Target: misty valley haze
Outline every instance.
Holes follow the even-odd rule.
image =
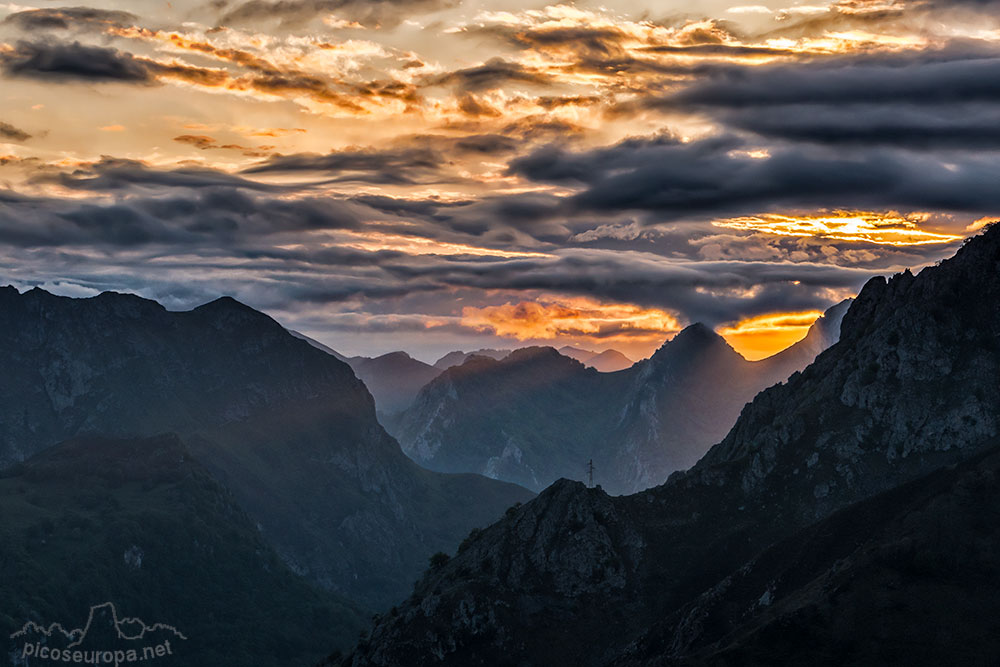
[[[1000,665],[1000,542],[996,528],[1000,485],[1000,0],[606,0],[249,0],[0,4],[0,664],[18,667],[76,664],[200,667],[595,667]]]

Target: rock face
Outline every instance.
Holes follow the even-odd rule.
[[[57,622],[79,642],[82,650],[138,649],[170,639],[179,664],[209,664],[236,667],[303,664],[320,659],[330,648],[317,650],[316,640],[323,636],[347,649],[367,618],[356,606],[313,587],[291,571],[261,537],[253,522],[175,435],[141,439],[80,438],[57,445],[0,474],[0,561],[10,576],[0,577],[0,597],[5,611],[0,616],[0,634],[15,664],[22,664],[23,646],[38,641],[52,648],[67,648],[71,638],[37,631]],[[170,632],[149,632],[142,641],[121,641],[119,632],[136,637],[135,623],[141,630],[161,623],[175,627],[183,637]],[[28,627],[24,635],[7,643],[9,636]]]
[[[438,665],[653,664],[703,664],[699,658],[714,655],[712,664],[768,664],[768,650],[806,655],[794,632],[801,627],[824,646],[844,650],[847,634],[865,623],[864,616],[841,618],[837,612],[875,614],[847,664],[879,663],[871,647],[883,631],[891,646],[926,626],[935,603],[960,610],[956,619],[935,615],[941,631],[923,634],[922,643],[946,653],[952,640],[971,634],[957,625],[970,619],[974,632],[992,633],[994,603],[977,603],[994,592],[995,582],[976,592],[995,567],[996,529],[982,520],[979,507],[996,504],[995,456],[978,465],[975,458],[997,443],[1000,388],[1000,230],[993,227],[939,266],[869,282],[843,319],[840,341],[802,372],[762,393],[746,408],[727,437],[689,471],[672,475],[664,485],[628,497],[608,498],[600,491],[562,482],[469,541],[448,563],[427,573],[411,598],[392,615],[382,618],[345,663],[355,665]],[[894,495],[894,490],[944,467],[973,462],[952,477],[931,477]],[[915,561],[914,579],[900,581],[882,566],[898,557],[903,568]],[[866,591],[899,585],[899,593],[878,593],[888,606],[873,608]],[[971,567],[954,573],[956,587],[941,581],[950,561]],[[837,652],[812,655],[811,664],[839,664]],[[981,644],[988,665],[1000,659],[993,642]],[[530,556],[533,577],[511,569],[526,558]],[[828,557],[851,552],[844,571]],[[853,522],[872,520],[871,535]],[[965,590],[974,596],[966,602],[955,600]],[[783,558],[800,548],[803,558]]]
[[[834,665],[907,664],[995,664],[1000,652],[995,620],[1000,612],[1000,526],[987,518],[1000,512],[997,482],[1000,471],[1000,449],[992,448],[987,454],[944,469],[849,507],[778,542],[652,628],[615,661],[616,667],[652,667],[671,665],[829,664]]]
[[[747,362],[719,336],[703,325],[691,325],[649,358],[617,373],[601,373],[549,348],[527,348],[513,352],[500,362],[476,356],[461,366],[450,368],[421,391],[412,407],[394,424],[393,429],[406,453],[421,465],[445,472],[475,472],[539,490],[561,477],[586,480],[586,463],[592,459],[597,471],[595,480],[611,493],[635,492],[663,482],[671,472],[690,467],[729,430],[745,403],[762,389],[805,367],[837,334],[845,304],[834,308],[812,328],[807,339],[776,356],[760,362]]]
[[[409,460],[377,422],[372,396],[347,365],[288,333],[272,319],[227,297],[187,312],[168,312],[156,302],[110,292],[91,299],[60,298],[36,289],[23,294],[7,287],[0,294],[0,434],[0,460],[9,465],[62,440],[86,434],[129,437],[173,431],[182,434],[192,451],[235,495],[289,564],[321,585],[378,608],[403,595],[430,553],[452,547],[471,529],[495,519],[509,504],[529,497],[525,490],[471,475],[449,476],[427,472]]]

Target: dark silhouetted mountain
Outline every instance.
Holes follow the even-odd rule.
[[[577,348],[570,346],[565,346],[557,350],[561,353],[601,372],[613,372],[626,369],[633,365],[633,361],[617,350],[611,349],[599,352]]]
[[[470,352],[454,351],[447,354],[442,357],[434,363],[434,367],[443,370],[463,364],[472,356],[477,356],[488,357],[497,360],[501,360],[510,354],[511,350],[502,350],[487,348]]]
[[[558,352],[563,355],[581,362],[584,363],[591,358],[597,355],[598,353],[591,350],[587,350],[570,346],[564,346],[558,349]]]
[[[440,374],[440,369],[412,358],[405,352],[393,352],[374,358],[360,356],[348,357],[317,341],[296,331],[288,330],[291,335],[302,340],[348,364],[365,384],[375,400],[377,412],[384,423],[390,423],[395,416],[410,406],[420,389]]]
[[[616,382],[623,387],[625,379],[602,375],[548,347],[518,349],[501,361],[475,355],[460,366],[451,367],[421,391],[412,408],[404,414],[397,431],[406,453],[424,466],[444,472],[474,471],[539,490],[566,472],[581,474],[599,433],[607,433],[615,407],[607,401],[608,388]]]
[[[144,436],[167,431],[179,432],[193,452],[233,493],[292,568],[328,588],[375,607],[389,604],[407,590],[429,554],[452,547],[470,528],[488,523],[513,502],[530,496],[525,490],[472,475],[446,476],[424,470],[410,461],[377,422],[373,398],[348,365],[294,337],[271,318],[226,297],[187,312],[169,312],[157,303],[133,296],[108,293],[86,300],[58,297],[37,289],[21,294],[12,288],[0,289],[0,367],[0,459],[10,464],[63,440],[81,435]]]
[[[744,665],[995,664],[1000,656],[1000,638],[995,631],[1000,609],[1000,524],[988,518],[1000,515],[1000,497],[996,482],[1000,475],[1000,450],[995,449],[956,466],[950,466],[851,506],[776,543],[735,572],[659,623],[616,662],[616,667],[653,667],[671,665]]]
[[[421,389],[440,374],[440,369],[415,359],[404,352],[393,352],[375,358],[355,357],[347,360],[351,367],[373,394],[378,412],[382,415],[390,416],[401,412],[410,406]]]
[[[994,664],[996,530],[991,509],[996,503],[995,454],[975,464],[976,457],[996,445],[1000,418],[1000,226],[966,243],[953,258],[913,276],[909,272],[868,282],[843,319],[840,340],[803,371],[760,394],[743,411],[729,434],[690,470],[673,474],[664,485],[630,496],[614,498],[576,482],[560,481],[496,524],[471,536],[450,560],[429,571],[397,613],[381,619],[347,662],[353,665],[573,665],[648,664],[654,659],[670,664],[775,664],[781,655],[804,656],[813,637],[818,643],[807,664],[880,664],[882,652],[932,626],[906,654],[918,664],[935,664],[964,638],[988,634],[991,640],[956,651],[961,658],[982,650],[978,664]],[[903,485],[939,470],[939,474],[908,488]],[[885,650],[872,645],[886,639]]]
[[[317,652],[316,640],[322,637],[348,648],[366,620],[360,609],[294,574],[262,539],[255,526],[233,497],[198,463],[175,435],[139,440],[78,439],[51,448],[0,474],[0,560],[9,576],[0,577],[0,595],[4,609],[0,617],[0,636],[8,646],[3,655],[37,641],[51,648],[73,648],[84,651],[138,648],[171,640],[174,659],[164,664],[228,665],[232,667],[304,664],[320,659],[329,649]],[[56,622],[72,635],[46,635]]]
[[[613,349],[609,349],[590,358],[585,363],[585,365],[592,367],[601,372],[607,373],[627,369],[633,365],[635,362],[622,353]]]
[[[585,480],[585,466],[592,458],[597,470],[595,479],[612,494],[634,492],[663,482],[671,472],[689,467],[725,435],[746,403],[762,389],[805,367],[815,356],[815,348],[827,341],[845,308],[837,306],[813,327],[807,339],[777,356],[760,362],[747,362],[718,335],[700,324],[690,326],[664,345],[652,357],[617,373],[601,373],[549,348],[525,348],[500,361],[478,358],[450,369],[425,387],[392,429],[407,454],[423,466],[446,472],[475,472],[540,490],[560,477]]]
[[[695,324],[682,331],[647,360],[636,365],[634,379],[623,395],[624,403],[618,425],[610,439],[620,447],[616,456],[605,464],[611,466],[611,478],[622,483],[608,486],[610,491],[634,492],[662,483],[670,473],[691,467],[716,443],[726,435],[747,402],[763,389],[786,379],[812,362],[819,353],[837,340],[842,318],[851,302],[845,301],[829,309],[809,330],[805,339],[774,356],[755,362],[744,360],[722,337],[703,325]]]
[[[287,329],[285,330],[294,337],[305,341],[314,347],[323,351],[333,356],[339,360],[345,362],[350,362],[349,358],[343,355],[324,344],[295,330]]]

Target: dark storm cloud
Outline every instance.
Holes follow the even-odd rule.
[[[0,141],[11,141],[22,142],[30,139],[32,135],[13,125],[2,121],[0,121]]]
[[[102,29],[115,26],[132,25],[138,18],[133,14],[125,11],[109,10],[78,6],[74,7],[48,8],[25,10],[10,14],[3,20],[4,24],[11,25],[25,31],[47,30]]]
[[[979,150],[1000,148],[1000,106],[973,104],[929,106],[919,108],[886,105],[860,108],[856,105],[841,107],[819,107],[811,105],[791,105],[779,108],[745,109],[718,115],[719,120],[732,127],[779,139],[839,145],[891,145],[923,150],[946,149],[966,149]]]
[[[478,134],[455,137],[436,135],[414,135],[399,139],[391,146],[383,148],[355,148],[336,151],[326,154],[305,154],[277,155],[243,171],[248,174],[275,172],[324,172],[332,175],[332,182],[359,182],[400,185],[424,183],[451,182],[463,180],[452,173],[458,158],[465,156],[481,157],[507,155],[518,149],[519,145],[513,138],[498,134]]]
[[[405,148],[397,150],[345,150],[323,155],[317,154],[300,154],[276,156],[246,170],[247,174],[274,172],[327,172],[335,175],[333,180],[402,185],[424,182],[433,182],[441,175],[442,155],[428,148]]]
[[[511,162],[510,171],[536,181],[583,185],[584,189],[570,200],[570,211],[652,211],[665,220],[767,211],[790,207],[931,210],[986,212],[1000,208],[1000,190],[994,185],[1000,178],[1000,161],[989,155],[970,154],[946,157],[887,148],[862,148],[851,151],[796,145],[769,146],[770,156],[761,159],[753,158],[744,150],[760,146],[730,135],[685,143],[668,137],[627,141],[613,147],[574,153],[561,148],[546,148]]]
[[[786,56],[802,56],[799,52],[792,50],[772,47],[750,46],[735,44],[689,44],[687,45],[655,45],[641,48],[641,51],[645,53],[677,55],[702,56],[742,57],[761,56],[769,57]]]
[[[247,189],[278,192],[284,188],[263,184],[209,168],[193,168],[163,169],[151,167],[142,161],[117,158],[104,158],[99,161],[83,165],[71,171],[45,171],[31,178],[35,183],[54,183],[64,187],[78,190],[115,192],[136,188],[190,188],[197,189],[224,186],[242,187]]]
[[[283,252],[270,247],[264,240],[283,234],[327,230],[358,229],[370,212],[365,206],[341,200],[302,198],[287,200],[248,194],[239,190],[217,185],[182,194],[179,187],[168,197],[126,197],[113,204],[84,203],[42,198],[0,201],[0,243],[17,247],[87,247],[99,249],[109,247],[154,247],[169,254],[183,254],[197,247],[199,253],[237,256],[242,253]],[[349,251],[348,255],[359,255],[358,251]]]
[[[642,107],[686,112],[701,111],[729,127],[783,140],[863,146],[891,145],[925,150],[960,148],[979,150],[1000,146],[1000,55],[955,47],[916,54],[840,57],[807,63],[718,68],[708,76],[668,96],[650,97],[637,104]]]
[[[7,76],[62,81],[78,80],[85,81],[114,81],[130,83],[152,83],[154,78],[147,63],[118,49],[83,45],[78,42],[68,43],[49,43],[20,41],[12,50],[0,53],[0,67]]]
[[[7,76],[57,82],[116,82],[144,85],[157,85],[163,80],[177,80],[201,87],[257,92],[270,96],[302,96],[355,113],[365,113],[359,101],[390,99],[412,102],[416,100],[414,87],[395,81],[346,82],[293,69],[271,69],[267,62],[252,63],[233,50],[202,50],[252,70],[249,74],[235,75],[221,69],[193,66],[174,61],[163,63],[108,47],[87,46],[79,43],[39,42],[21,41],[10,51],[0,51],[0,68]]]
[[[512,84],[521,83],[536,85],[545,85],[553,82],[553,78],[548,74],[521,64],[504,60],[500,58],[494,58],[481,65],[453,71],[431,77],[426,81],[426,85],[442,85],[455,86],[461,93],[474,93],[503,88]]]
[[[744,108],[748,106],[773,106],[803,104],[903,104],[922,105],[970,102],[1000,102],[1000,57],[965,57],[946,53],[917,56],[867,58],[863,57],[846,58],[812,64],[804,64],[720,69],[714,78],[703,83],[697,83],[673,95],[649,104],[674,108],[706,107],[715,108]]]
[[[315,19],[331,14],[341,19],[357,22],[367,27],[394,26],[409,16],[453,6],[455,2],[451,0],[249,0],[224,13],[219,20],[220,25],[256,23],[276,20],[283,26],[290,28],[300,27]]]

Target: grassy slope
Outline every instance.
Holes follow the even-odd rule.
[[[76,627],[84,622],[90,606],[113,600],[121,614],[176,625],[190,639],[178,648],[178,665],[309,665],[317,659],[316,649],[348,645],[356,636],[365,615],[357,608],[328,593],[318,591],[288,569],[259,536],[255,528],[230,495],[193,460],[176,437],[164,436],[142,440],[77,440],[55,447],[4,473],[0,483],[0,571],[13,575],[0,578],[0,636],[5,640],[28,619],[45,624],[59,622]],[[135,546],[142,551],[141,567],[127,565],[124,554]]]

